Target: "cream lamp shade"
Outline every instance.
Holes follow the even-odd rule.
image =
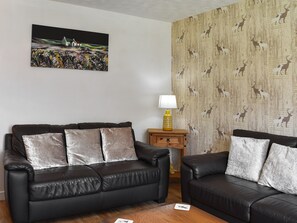
[[[159,108],[164,108],[166,109],[165,113],[163,117],[163,130],[165,131],[169,131],[173,130],[172,117],[171,113],[169,109],[177,108],[176,97],[175,95],[160,95],[159,98]]]
[[[160,95],[159,98],[159,108],[167,108],[165,109],[177,108],[176,97],[175,95]]]

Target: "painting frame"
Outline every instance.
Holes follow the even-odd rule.
[[[31,53],[31,67],[60,68],[68,69],[102,71],[108,71],[108,61],[109,57],[108,53],[109,47],[109,34],[85,31],[63,28],[32,24]]]

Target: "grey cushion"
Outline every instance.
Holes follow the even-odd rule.
[[[99,129],[88,129],[84,130],[78,129],[69,129],[65,131],[66,142],[67,148],[67,153],[68,161],[69,165],[87,165],[91,164],[104,162],[101,149],[100,140],[100,133]]]
[[[128,160],[137,160],[137,158],[134,146],[134,142],[132,134],[132,130],[129,126],[129,128],[104,128],[100,129],[102,136],[102,147],[105,160],[107,162],[121,161]]]
[[[267,153],[269,142],[269,140],[263,139],[257,139],[245,137],[241,137],[231,136],[231,142],[229,155],[228,160],[227,168],[225,174],[232,175],[244,179],[252,181],[258,181]]]
[[[48,168],[55,167],[68,166],[66,159],[65,149],[63,139],[63,133],[44,133],[46,134],[30,135],[24,135],[22,136],[24,143],[28,160],[35,170]]]
[[[297,157],[297,149],[273,143],[271,147],[268,157],[265,163],[258,183],[266,186],[275,188],[275,189],[285,193],[297,195],[297,167],[296,163]]]

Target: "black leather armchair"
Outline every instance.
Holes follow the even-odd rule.
[[[168,149],[162,149],[151,146],[141,142],[135,141],[135,148],[138,160],[96,164],[87,166],[71,166],[38,170],[34,170],[30,164],[24,156],[13,147],[13,134],[7,134],[5,137],[5,154],[4,158],[5,178],[5,196],[14,222],[33,222],[48,219],[80,214],[102,210],[120,206],[152,200],[159,202],[164,202],[168,193],[169,171],[169,153]],[[112,127],[122,127],[131,126],[131,123],[112,124]],[[25,127],[36,134],[38,126]],[[107,123],[90,123],[91,127],[103,126]],[[86,128],[90,125],[84,123],[80,126]],[[63,130],[63,125],[58,127]]]
[[[228,175],[224,175],[227,167],[228,156],[228,152],[220,152],[222,153],[207,154],[184,157],[181,166],[181,178],[182,198],[183,202],[187,202],[221,218],[232,223],[241,223],[245,222],[260,223],[266,222],[273,223],[292,223],[297,222],[297,197],[293,195],[284,194],[271,188],[260,185],[256,183]],[[276,143],[292,147],[297,147],[297,137],[291,137],[271,134],[260,132],[242,130],[236,129],[232,134],[236,136],[270,139],[270,145]]]

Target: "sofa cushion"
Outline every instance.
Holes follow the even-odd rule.
[[[108,162],[120,161],[129,160],[135,160],[139,159],[137,158],[134,146],[134,141],[132,135],[132,131],[131,127],[127,127],[129,128],[101,128],[100,130],[102,137],[102,149],[105,161]]]
[[[43,133],[45,134],[31,135],[23,135],[23,139],[25,147],[28,160],[33,167],[34,170],[41,169],[50,168],[55,167],[68,166],[68,164],[66,160],[66,156],[64,142],[62,133]]]
[[[258,139],[246,137],[241,137],[231,136],[231,141],[227,167],[225,174],[232,175],[243,179],[250,180],[255,182],[259,179],[262,168],[266,158],[269,142],[269,140],[262,139]]]
[[[138,161],[123,161],[106,163],[91,165],[90,167],[94,169],[102,178],[102,191],[110,191],[125,188],[155,183],[159,182],[160,176],[159,169],[148,164],[144,161],[136,160]]]
[[[12,138],[12,143],[13,149],[21,154],[25,157],[26,157],[26,153],[22,137],[24,135],[33,135],[47,133],[64,133],[64,129],[78,129],[78,124],[58,125],[38,124],[34,125],[26,124],[24,125],[14,125],[12,128],[13,137]]]
[[[33,181],[29,185],[30,201],[36,201],[54,199],[70,197],[83,195],[95,193],[100,191],[101,184],[101,180],[99,176],[90,168],[86,166],[69,166],[65,167],[53,168],[43,170],[39,170],[35,171],[35,176]]]
[[[69,165],[87,165],[91,164],[104,162],[100,142],[100,133],[99,129],[65,129],[66,144],[68,161]]]
[[[263,167],[262,173],[258,183],[265,186],[271,187],[277,190],[288,194],[292,194],[297,195],[297,167],[296,163],[297,157],[297,149],[281,145],[274,143],[271,147],[268,157]]]
[[[287,194],[277,194],[265,198],[258,201],[253,204],[251,208],[251,222],[254,223],[266,222],[273,223],[280,223],[278,222],[287,223],[296,223],[297,215],[297,200],[296,196]]]
[[[252,204],[262,198],[275,194],[280,193],[275,190],[271,188],[265,187],[253,182],[241,179],[236,177],[230,176],[223,174],[216,174],[203,177],[197,180],[192,180],[190,183],[190,194],[192,199],[197,201],[202,204],[210,207],[239,219],[243,221],[250,221],[250,208]]]

